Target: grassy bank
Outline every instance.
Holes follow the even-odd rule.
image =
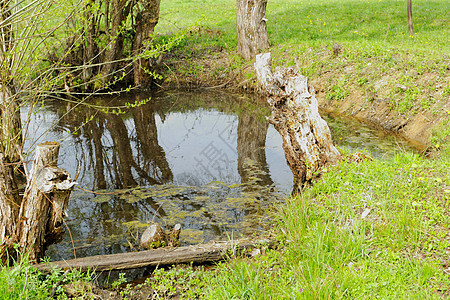
[[[415,34],[410,36],[407,31],[406,1],[386,0],[374,0],[318,1],[270,0],[267,7],[267,24],[274,64],[282,66],[296,65],[312,82],[322,104],[333,110],[355,115],[381,123],[387,129],[396,130],[403,128],[406,134],[426,144],[430,131],[419,132],[421,127],[430,125],[424,123],[439,122],[450,107],[448,100],[450,96],[450,46],[449,6],[448,1],[413,1],[413,10]],[[162,34],[175,33],[190,26],[190,32],[174,56],[168,57],[162,70],[168,78],[166,84],[173,86],[191,87],[204,86],[222,86],[228,82],[227,88],[237,88],[251,91],[255,85],[252,62],[242,61],[236,53],[235,12],[235,1],[228,0],[214,1],[188,1],[170,0],[161,5],[161,21],[156,30]],[[342,51],[338,57],[333,57],[332,46],[336,43],[342,46]],[[388,112],[374,118],[370,111],[374,109],[380,111],[380,105]],[[390,119],[395,119],[394,125],[389,123]],[[422,119],[414,126],[415,119]]]
[[[323,179],[307,190],[301,196],[288,200],[286,205],[280,208],[280,229],[286,244],[282,251],[270,253],[265,257],[251,261],[236,260],[222,267],[211,288],[211,298],[228,299],[336,299],[344,298],[359,299],[433,299],[448,296],[450,291],[450,265],[448,258],[450,247],[449,213],[450,187],[450,161],[448,153],[432,160],[426,160],[415,155],[403,153],[388,161],[368,161],[358,164],[343,164],[325,174]]]
[[[192,268],[157,270],[152,279],[136,287],[121,290],[121,295],[130,298],[141,290],[158,298],[255,299],[434,299],[450,297],[450,142],[449,1],[412,1],[416,35],[407,34],[406,1],[382,0],[302,0],[269,0],[267,10],[268,28],[275,65],[286,66],[294,64],[317,85],[316,89],[327,103],[340,107],[347,98],[358,97],[361,109],[382,101],[394,113],[405,118],[412,118],[421,114],[440,123],[430,140],[435,152],[432,158],[424,158],[414,154],[402,153],[388,160],[376,160],[353,164],[343,163],[327,170],[321,179],[297,197],[290,199],[274,213],[275,226],[274,233],[283,242],[280,248],[250,259],[235,257],[209,271]],[[157,29],[160,34],[178,34],[188,28],[189,32],[179,48],[165,59],[163,71],[172,86],[222,85],[230,81],[230,86],[251,89],[255,83],[251,62],[242,61],[236,54],[235,21],[235,0],[214,0],[192,1],[168,0],[161,3],[161,19]],[[0,279],[0,299],[47,298],[58,281],[79,281],[57,273],[47,276],[35,273],[27,264],[11,269],[2,268]],[[334,42],[342,45],[343,51],[338,57],[333,57],[331,49]]]
[[[374,160],[356,164],[343,163],[325,173],[322,179],[280,208],[278,233],[285,246],[254,259],[232,259],[202,280],[207,299],[373,299],[431,299],[448,297],[450,292],[450,264],[448,257],[450,251],[449,206],[450,194],[449,115],[450,105],[449,44],[449,5],[447,1],[413,1],[415,35],[407,34],[406,1],[369,0],[363,1],[274,1],[268,1],[267,14],[269,36],[276,66],[295,65],[317,85],[316,89],[327,102],[339,107],[347,98],[358,97],[360,108],[383,100],[390,111],[407,119],[421,114],[442,123],[435,128],[430,141],[438,151],[433,158],[427,159],[408,153],[400,153],[394,158],[384,161]],[[241,87],[251,88],[254,83],[251,62],[244,62],[235,54],[235,1],[167,1],[161,8],[160,33],[176,32],[193,24],[191,31],[174,57],[175,62],[183,56],[184,64],[167,62],[170,69],[169,80],[182,85],[219,85],[229,78]],[[338,57],[333,57],[331,49],[334,43],[341,44],[344,50]]]

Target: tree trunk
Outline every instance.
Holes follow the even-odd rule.
[[[408,23],[408,27],[409,33],[410,35],[414,35],[413,23],[412,12],[412,0],[407,0],[407,7]]]
[[[89,82],[92,77],[96,74],[97,67],[91,65],[98,63],[98,52],[97,45],[95,41],[96,36],[96,30],[95,17],[93,12],[92,12],[95,6],[95,0],[90,0],[85,11],[86,24],[87,28],[86,31],[87,35],[85,49],[83,56],[83,62],[85,66],[83,67],[82,78],[83,82],[85,83]]]
[[[133,45],[133,54],[139,58],[134,63],[134,82],[135,86],[147,86],[151,83],[152,77],[147,72],[151,69],[150,58],[149,58],[142,54],[148,47],[151,41],[155,26],[157,25],[159,18],[159,14],[160,0],[150,0],[144,3],[144,9],[140,12],[138,14],[136,18],[136,30]]]
[[[259,81],[268,94],[268,99],[272,112],[269,121],[275,127],[282,137],[286,160],[294,175],[294,193],[312,182],[326,164],[335,163],[340,157],[340,153],[334,145],[331,137],[331,133],[327,124],[320,116],[318,110],[318,105],[313,87],[308,87],[307,78],[291,68],[278,68],[272,74],[271,65],[271,53],[256,55],[255,69]]]
[[[2,152],[0,150],[0,244],[5,241],[9,238],[14,236],[17,217],[20,206],[20,200],[14,179],[13,168],[14,167],[6,162]]]
[[[110,22],[111,20],[111,27],[109,30],[109,43],[106,49],[105,56],[103,60],[104,64],[102,68],[103,84],[103,88],[116,83],[114,77],[117,73],[120,59],[122,58],[124,41],[123,26],[126,22],[134,1],[129,1],[128,5],[126,0],[113,0],[110,7],[111,15]]]
[[[17,233],[19,248],[23,253],[28,253],[30,260],[35,261],[42,257],[45,246],[59,239],[63,232],[63,217],[64,211],[67,205],[71,190],[75,183],[71,180],[70,175],[64,170],[60,169],[56,166],[58,158],[60,144],[48,142],[37,146],[35,157],[19,213]]]
[[[247,60],[253,58],[258,52],[270,48],[267,30],[265,14],[266,10],[267,0],[237,0],[237,30],[238,52],[243,58]]]

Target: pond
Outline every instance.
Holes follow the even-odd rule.
[[[292,173],[286,164],[279,134],[266,120],[271,111],[264,102],[251,96],[222,93],[172,91],[159,94],[131,94],[92,99],[87,106],[69,102],[50,102],[32,112],[28,126],[26,148],[31,150],[37,142],[57,141],[61,143],[59,165],[74,176],[79,171],[78,184],[71,196],[66,219],[68,229],[62,242],[51,246],[45,254],[53,260],[72,259],[75,251],[77,257],[137,250],[140,235],[149,223],[157,222],[167,229],[179,222],[183,228],[180,239],[182,245],[195,244],[212,240],[235,238],[261,233],[273,222],[269,207],[282,202],[291,191],[293,183]],[[365,149],[376,157],[389,156],[398,151],[414,151],[407,142],[389,133],[374,129],[354,120],[334,117],[325,117],[331,128],[336,144],[351,151]],[[147,102],[135,108],[117,108],[125,103]],[[24,120],[29,112],[25,107],[22,111]]]

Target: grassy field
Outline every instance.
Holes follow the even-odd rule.
[[[283,244],[280,248],[251,259],[234,257],[210,271],[187,269],[158,270],[153,280],[148,283],[160,298],[253,299],[423,299],[445,298],[450,296],[450,85],[449,65],[450,47],[450,4],[447,0],[413,1],[415,35],[407,34],[406,1],[382,0],[269,0],[267,9],[268,29],[275,64],[285,66],[294,64],[313,79],[326,79],[326,97],[338,100],[356,89],[362,92],[368,102],[373,101],[372,94],[388,99],[393,110],[411,116],[421,111],[444,121],[435,129],[431,141],[436,151],[430,159],[415,154],[401,153],[391,159],[367,161],[357,164],[343,163],[327,171],[321,179],[297,197],[290,199],[273,213],[277,225],[274,233]],[[161,16],[157,31],[163,35],[176,35],[188,29],[188,33],[174,55],[171,72],[178,76],[223,80],[222,75],[244,72],[244,78],[252,79],[251,62],[242,61],[236,54],[235,19],[235,0],[167,0],[161,2]],[[25,265],[19,265],[13,275],[3,267],[0,277],[0,299],[46,298],[59,275],[48,277],[35,274]],[[336,59],[330,55],[333,43],[343,45],[343,53]],[[218,62],[207,68],[202,61],[205,56]],[[137,288],[122,291],[122,295],[130,297]],[[397,88],[403,84],[407,89]]]
[[[321,0],[317,1],[273,0],[268,2],[267,9],[267,27],[272,46],[279,47],[292,45],[301,46],[311,46],[325,44],[332,42],[347,43],[356,43],[356,46],[373,48],[407,48],[411,50],[420,50],[442,54],[449,52],[449,14],[450,4],[446,1],[413,1],[413,13],[415,24],[415,36],[408,35],[407,29],[406,6],[405,1],[385,0]],[[165,34],[169,32],[176,33],[192,25],[220,33],[220,38],[199,40],[209,47],[214,42],[232,50],[236,47],[235,28],[235,18],[236,2],[232,0],[213,0],[191,1],[169,0],[161,3],[160,20],[157,28],[158,32]]]
[[[420,111],[428,111],[438,116],[447,106],[450,95],[449,55],[450,51],[450,4],[446,1],[413,1],[413,10],[415,34],[409,35],[407,29],[406,2],[390,0],[326,0],[316,1],[270,0],[267,7],[267,24],[274,64],[284,66],[295,65],[312,80],[318,79],[327,83],[324,87],[327,99],[341,99],[352,92],[358,92],[369,102],[375,101],[374,95],[381,99],[387,99],[391,108],[405,115],[412,115]],[[187,28],[191,28],[185,39],[167,76],[175,73],[178,78],[190,78],[194,83],[202,81],[198,78],[206,77],[205,82],[213,82],[217,79],[217,83],[228,74],[240,81],[253,78],[251,62],[242,61],[236,54],[235,1],[228,0],[216,1],[189,1],[169,0],[161,4],[161,21],[156,29],[160,34],[178,33]],[[333,43],[339,43],[343,48],[342,54],[336,59],[330,54]],[[223,49],[227,58],[226,62],[219,61],[223,55],[216,49]],[[205,64],[201,62],[207,56],[213,63]],[[179,64],[178,57],[183,57],[185,63]]]

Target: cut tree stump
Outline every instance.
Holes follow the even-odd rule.
[[[271,64],[271,53],[256,55],[255,69],[258,80],[268,95],[268,101],[272,111],[269,121],[280,134],[282,138],[286,161],[294,175],[294,193],[308,185],[320,174],[323,167],[328,164],[334,164],[340,159],[341,155],[333,143],[330,130],[325,120],[321,118],[318,109],[318,104],[313,87],[308,85],[308,78],[302,75],[292,67],[286,68],[277,67],[272,73]]]
[[[75,183],[71,179],[67,171],[61,169],[56,166],[58,158],[60,144],[56,142],[48,142],[38,145],[36,149],[35,158],[29,177],[19,212],[17,231],[16,235],[18,240],[19,247],[24,253],[28,253],[30,261],[36,261],[42,257],[46,246],[55,242],[61,238],[64,231],[63,222],[64,212],[67,206],[70,194]]]
[[[225,259],[231,253],[242,253],[243,251],[250,250],[260,247],[274,248],[278,242],[265,239],[257,240],[242,239],[234,241],[214,242],[192,246],[188,246],[173,248],[165,248],[136,252],[94,256],[63,261],[58,261],[42,264],[34,265],[39,271],[49,272],[52,268],[57,267],[64,269],[77,269],[81,271],[93,270],[97,271],[129,269],[151,266],[158,266],[179,264],[186,263],[202,263],[218,261]]]
[[[176,224],[173,228],[171,232],[167,234],[158,223],[154,223],[147,228],[143,233],[141,237],[140,244],[140,248],[146,250],[160,248],[167,246],[179,246],[179,238],[181,230],[181,224]]]

